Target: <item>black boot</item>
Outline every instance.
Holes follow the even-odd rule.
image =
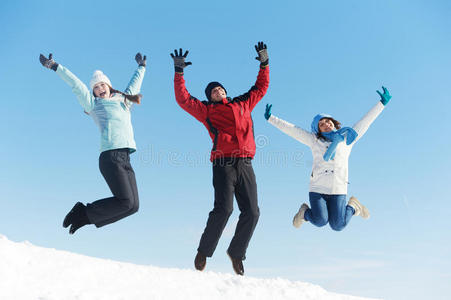
[[[242,261],[242,259],[237,258],[233,258],[229,253],[227,250],[227,255],[228,255],[232,263],[232,266],[234,270],[237,275],[244,275],[244,267]]]
[[[196,269],[200,271],[203,271],[205,269],[206,263],[206,256],[199,252],[198,252],[195,258],[194,264]]]
[[[63,222],[63,227],[65,228],[69,226],[69,225],[73,225],[70,228],[69,233],[72,234],[77,230],[83,226],[89,224],[91,224],[87,215],[86,210],[86,206],[80,202],[77,202],[71,210],[66,216]]]

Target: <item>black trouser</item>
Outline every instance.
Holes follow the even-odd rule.
[[[213,162],[213,184],[215,191],[214,209],[210,212],[206,227],[200,241],[198,251],[208,257],[212,256],[220,237],[229,218],[233,210],[233,196],[235,195],[240,211],[239,219],[234,236],[229,246],[228,251],[233,258],[245,259],[246,250],[255,228],[260,214],[258,205],[257,194],[257,186],[255,177],[250,158],[227,158],[223,159],[218,159]]]
[[[90,222],[99,227],[115,222],[138,211],[139,205],[138,191],[134,172],[130,163],[129,152],[129,148],[125,149],[118,149],[105,151],[100,154],[99,161],[99,168],[113,195],[113,197],[103,199],[87,204],[87,214]]]

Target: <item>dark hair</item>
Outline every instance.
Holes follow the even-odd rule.
[[[329,117],[325,117],[325,118],[320,119],[320,121],[323,119],[327,119],[333,122],[334,126],[336,129],[340,129],[341,127],[341,123],[338,121],[334,119]],[[318,133],[316,135],[318,139],[324,139],[322,140],[326,139],[321,135],[321,133],[318,125]]]
[[[122,95],[128,100],[135,103],[140,104],[142,96],[141,94],[133,95],[126,94],[120,91],[113,88],[109,85],[107,84],[110,90],[110,94],[117,93],[121,94]],[[94,92],[94,89],[92,92],[95,97],[97,97]]]
[[[135,103],[140,104],[142,96],[141,94],[133,95],[126,94],[118,90],[116,90],[111,87],[110,88],[110,93],[118,93],[122,95],[128,100]]]

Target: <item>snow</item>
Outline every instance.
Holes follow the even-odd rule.
[[[279,278],[273,279],[261,279],[231,274],[222,274],[209,271],[201,272],[194,270],[172,269],[140,265],[90,257],[69,252],[35,246],[28,242],[17,243],[9,240],[4,236],[0,234],[0,299],[11,300],[29,299],[44,300],[63,299],[67,300],[104,299],[112,300],[117,299],[197,299],[297,299],[346,300],[369,299],[327,292],[319,286],[307,283]]]

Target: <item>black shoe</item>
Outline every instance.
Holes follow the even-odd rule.
[[[236,274],[239,275],[244,275],[244,267],[242,261],[242,259],[237,258],[233,258],[229,253],[227,250],[227,255],[228,255],[232,263],[233,268]]]
[[[86,206],[80,202],[77,202],[72,209],[66,216],[63,222],[63,227],[65,228],[71,225],[69,232],[71,234],[75,233],[75,231],[84,226],[91,223],[87,215],[86,210]]]
[[[83,221],[77,221],[73,223],[72,224],[69,231],[70,234],[74,234],[76,230],[77,231],[80,228],[88,224],[90,224],[90,222],[88,221],[81,220]]]
[[[203,271],[205,269],[206,265],[206,256],[199,252],[198,252],[195,258],[194,263],[196,269],[200,271]]]
[[[81,202],[77,202],[71,210],[66,216],[64,219],[63,223],[63,227],[66,228],[73,223],[74,219],[78,218],[79,214],[80,216],[81,211],[85,211],[85,207]]]

